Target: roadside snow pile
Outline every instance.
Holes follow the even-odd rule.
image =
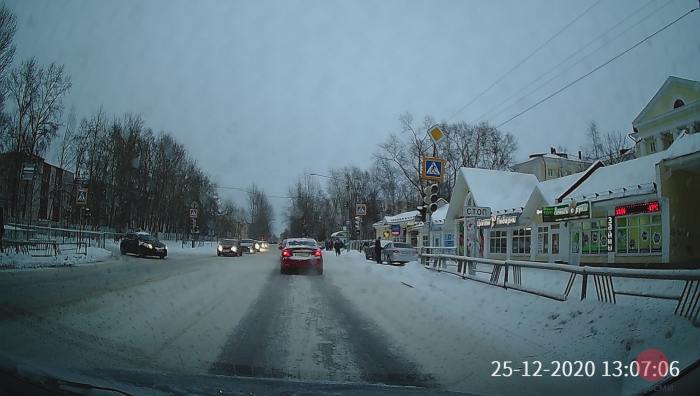
[[[168,251],[168,255],[207,255],[211,256],[216,254],[217,244],[212,244],[208,242],[203,246],[197,246],[193,249],[190,241],[188,244],[186,240],[184,247],[182,241],[161,241],[166,244]]]
[[[0,254],[0,269],[24,269],[48,267],[66,267],[93,263],[103,261],[111,257],[113,253],[108,250],[95,247],[89,247],[87,254],[66,253],[55,256],[45,257],[35,257],[24,254],[9,253],[7,252]]]
[[[337,268],[327,268],[334,282],[343,288],[362,287],[361,292],[352,294],[353,302],[359,306],[388,332],[404,340],[407,348],[419,359],[428,360],[428,366],[440,367],[445,381],[462,381],[466,372],[462,362],[466,352],[454,345],[467,345],[472,363],[496,360],[587,360],[596,361],[600,369],[603,361],[633,361],[642,351],[652,348],[662,351],[669,361],[679,361],[679,367],[687,367],[699,358],[700,330],[687,319],[674,315],[675,301],[618,296],[617,304],[606,304],[597,301],[594,289],[588,289],[588,299],[580,301],[575,291],[563,302],[463,279],[453,275],[427,270],[419,262],[411,262],[403,266],[380,265],[366,260],[361,252],[350,252],[338,258],[330,257],[329,264],[337,261]],[[624,394],[635,393],[649,386],[649,382],[636,378],[622,379],[616,385]],[[523,272],[523,284],[545,285],[554,280],[549,273],[546,280],[539,281],[535,272]],[[397,326],[405,316],[414,318],[410,329]],[[480,392],[488,393],[499,388],[495,381],[493,390],[485,383]],[[640,285],[628,280],[619,284],[627,289]],[[415,343],[416,338],[426,340],[425,345]],[[573,286],[580,293],[580,279]],[[387,282],[398,286],[387,288]],[[676,285],[662,289],[678,289]],[[480,373],[482,381],[488,374]]]

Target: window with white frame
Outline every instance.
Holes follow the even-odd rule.
[[[546,226],[542,226],[537,228],[537,238],[538,236],[537,245],[537,254],[549,254],[549,228]]]
[[[507,254],[507,231],[491,230],[490,233],[490,253],[495,254]]]
[[[657,152],[656,151],[656,142],[653,136],[649,138],[647,138],[644,140],[647,147],[647,151],[649,154]]]
[[[517,229],[513,230],[512,243],[512,254],[530,254],[531,228],[525,228],[523,229]]]

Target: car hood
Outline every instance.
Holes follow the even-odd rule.
[[[310,395],[387,395],[465,395],[461,393],[443,391],[433,388],[422,388],[376,384],[320,382],[209,375],[188,375],[141,370],[123,369],[79,369],[53,368],[36,365],[26,361],[22,361],[0,354],[0,390],[7,389],[19,390],[27,394],[36,393],[38,389],[52,391],[58,394],[91,394],[95,392],[119,394],[236,394],[243,395],[254,394],[277,395],[301,394]]]

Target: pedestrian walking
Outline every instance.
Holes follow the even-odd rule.
[[[381,246],[381,242],[379,237],[375,240],[374,249],[374,256],[377,263],[380,264],[382,263],[381,254],[382,247]]]
[[[341,254],[342,242],[338,239],[336,239],[333,245],[335,250],[336,256],[338,256]]]

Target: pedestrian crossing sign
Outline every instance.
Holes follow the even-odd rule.
[[[85,205],[87,202],[87,196],[88,190],[85,188],[78,188],[77,193],[76,200],[76,204],[79,205]]]
[[[422,162],[421,173],[421,179],[424,180],[442,181],[444,172],[444,159],[433,157],[424,157]]]

